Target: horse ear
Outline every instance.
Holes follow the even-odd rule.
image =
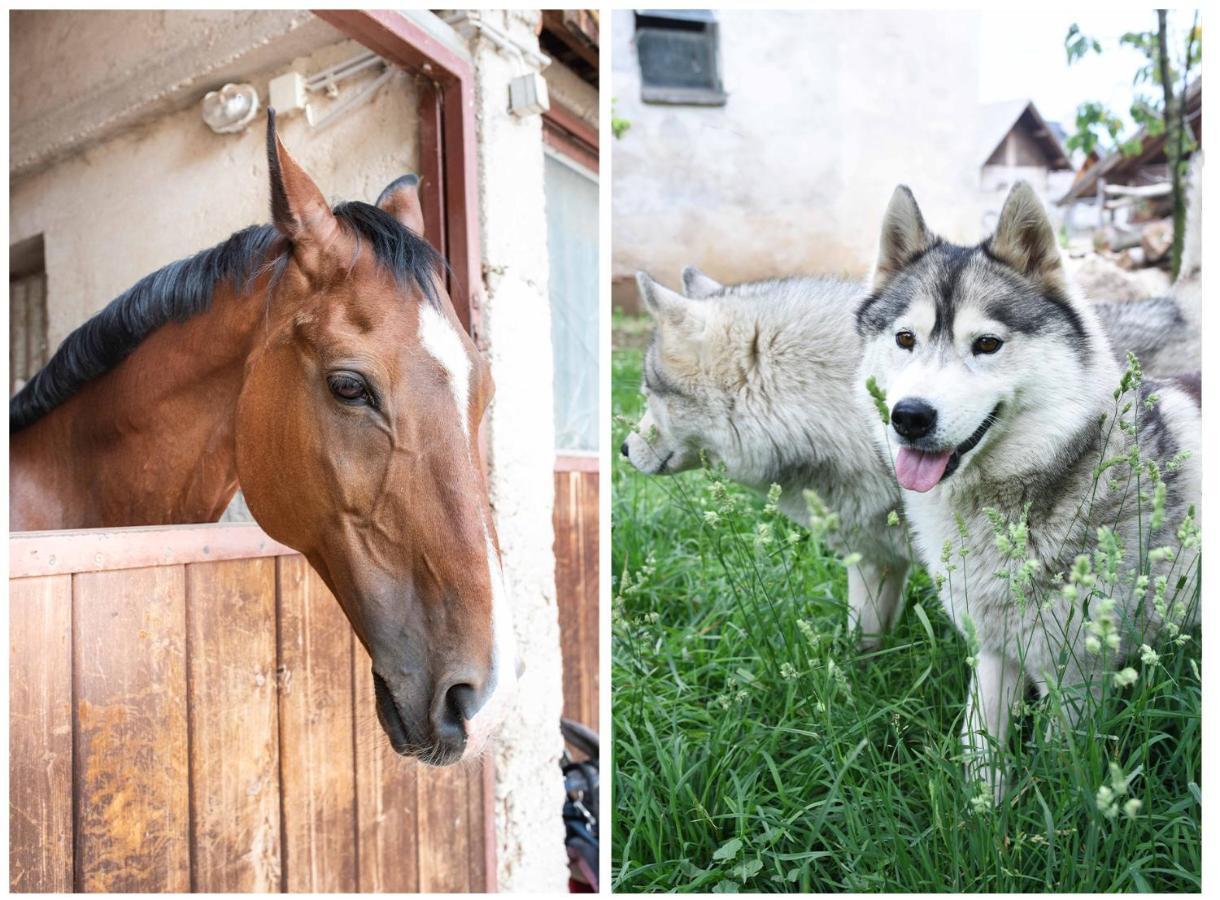
[[[723,290],[723,285],[711,278],[691,264],[682,270],[682,276],[684,292],[689,299],[705,299]]]
[[[989,241],[990,252],[997,258],[1027,277],[1063,288],[1065,283],[1062,260],[1054,230],[1043,206],[1031,187],[1022,180],[1013,186],[1001,210],[995,233]]]
[[[873,278],[873,289],[879,289],[913,259],[933,245],[935,239],[927,227],[912,192],[906,185],[899,185],[893,193],[883,220],[879,254]]]
[[[307,262],[317,262],[317,256],[332,244],[338,234],[339,226],[324,196],[310,177],[289,154],[277,135],[275,110],[267,108],[267,149],[270,178],[272,220],[281,233],[292,241],[294,252],[301,264],[308,268]]]
[[[424,236],[424,224],[421,201],[419,194],[419,177],[414,174],[406,174],[396,179],[383,190],[377,200],[376,206],[391,215],[402,225],[417,235]]]

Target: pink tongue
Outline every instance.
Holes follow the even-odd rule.
[[[927,492],[939,483],[945,471],[952,451],[950,450],[939,453],[927,453],[902,446],[898,452],[895,462],[896,479],[903,488],[918,492]]]

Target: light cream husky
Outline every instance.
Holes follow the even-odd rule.
[[[690,269],[684,278],[695,300],[670,291],[642,273],[637,277],[640,294],[657,327],[644,359],[644,387],[649,409],[620,449],[642,473],[670,474],[698,466],[702,453],[712,464],[723,464],[730,479],[760,491],[781,485],[780,510],[801,524],[810,521],[803,491],[813,488],[840,518],[840,529],[830,536],[838,551],[860,553],[860,563],[848,570],[848,599],[853,623],[859,626],[865,646],[873,644],[897,616],[909,557],[901,529],[887,526],[887,516],[899,506],[899,492],[871,435],[866,414],[853,382],[861,351],[852,313],[864,296],[861,285],[832,279],[796,278],[723,288]]]

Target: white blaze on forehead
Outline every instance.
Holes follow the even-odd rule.
[[[435,358],[448,373],[451,391],[454,398],[463,432],[469,437],[469,415],[468,410],[470,377],[472,365],[461,338],[452,324],[441,312],[424,303],[420,308],[419,331],[421,343],[426,351]]]

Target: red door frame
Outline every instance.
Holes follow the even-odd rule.
[[[419,100],[419,174],[425,189],[421,195],[427,236],[446,258],[452,270],[450,292],[458,317],[480,346],[479,309],[482,282],[480,237],[477,210],[478,186],[476,121],[474,103],[474,71],[470,62],[402,13],[384,10],[314,10],[314,14],[392,63],[419,75],[425,84]]]
[[[419,75],[423,86],[419,99],[419,175],[424,189],[421,195],[426,235],[446,259],[451,269],[449,292],[459,319],[481,349],[485,349],[480,313],[482,297],[482,263],[478,213],[477,132],[474,101],[474,71],[470,62],[402,13],[384,10],[313,10],[314,14],[388,61]],[[494,764],[488,755],[483,762],[483,802],[486,892],[497,892]],[[485,429],[479,429],[483,460],[487,460]]]

